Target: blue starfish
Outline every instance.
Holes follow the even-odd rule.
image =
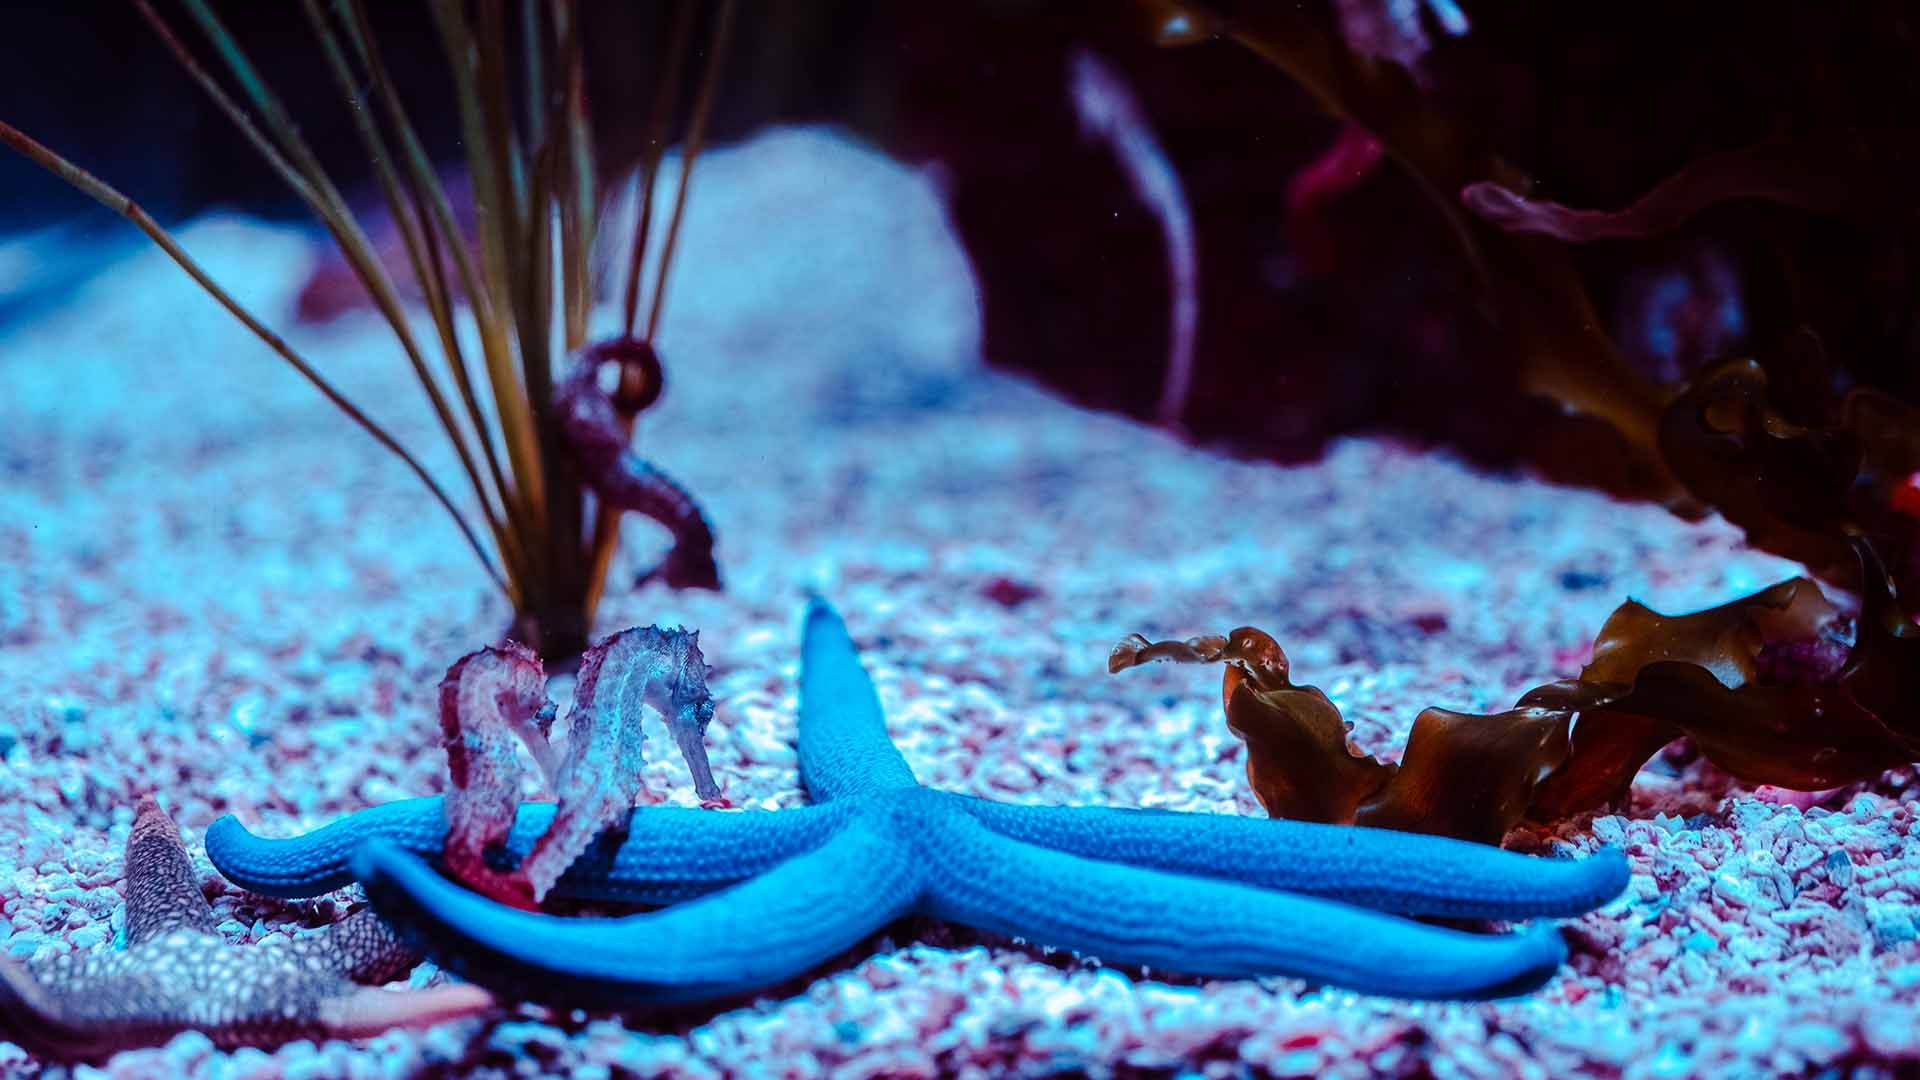
[[[1419,998],[1477,998],[1523,993],[1549,980],[1566,958],[1562,937],[1550,924],[1489,935],[1433,926],[1388,913],[1507,920],[1583,913],[1618,895],[1628,880],[1626,861],[1613,849],[1582,860],[1539,859],[1462,841],[1355,827],[1150,810],[1004,804],[922,787],[888,737],[878,697],[838,614],[816,599],[805,617],[798,729],[799,770],[813,805],[771,812],[729,813],[662,807],[637,809],[620,844],[603,844],[576,863],[554,890],[563,895],[670,907],[616,918],[564,917],[509,909],[448,881],[423,860],[439,853],[446,832],[440,799],[420,799],[373,808],[293,840],[261,840],[227,817],[208,830],[207,851],[220,870],[242,886],[280,896],[311,896],[359,879],[381,914],[448,968],[497,991],[607,1005],[702,1000],[762,988],[824,963],[902,915],[919,914],[1093,955],[1103,961],[1220,978],[1288,974],[1369,992]],[[523,804],[505,847],[509,860],[523,856],[553,814],[551,805]]]

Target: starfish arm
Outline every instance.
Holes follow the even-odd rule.
[[[484,1011],[492,1006],[492,996],[474,986],[446,985],[417,990],[387,991],[354,986],[349,979],[391,980],[416,964],[419,954],[380,926],[372,912],[362,912],[315,935],[247,948],[231,947],[218,938],[179,930],[125,951],[66,954],[24,968],[0,958],[0,1039],[14,1042],[43,1060],[94,1060],[127,1048],[160,1044],[179,1032],[200,1029],[218,1046],[270,1046],[301,1038],[358,1037],[401,1026],[418,1026]]]
[[[351,987],[343,984],[322,996],[311,1013],[319,1029],[329,1036],[347,1038],[366,1037],[399,1027],[422,1027],[482,1012],[494,1006],[493,998],[485,989],[469,984],[451,983],[417,989],[387,990],[372,986]],[[328,972],[355,983],[382,984],[402,978],[421,962],[424,955],[371,909],[362,909],[314,934],[294,939],[284,947],[305,971]]]
[[[85,979],[66,982],[45,976],[59,972],[35,972],[0,956],[0,1042],[10,1042],[43,1061],[73,1061],[103,1057],[128,1046],[166,1042],[188,1025],[177,1009],[151,1009],[162,997],[155,979],[127,969],[124,952],[103,961],[68,955],[64,969],[86,973]],[[149,1009],[126,1009],[132,1003],[144,1003]]]
[[[128,839],[124,859],[127,944],[131,947],[179,928],[210,934],[214,932],[215,920],[181,840],[179,828],[151,795],[141,799]]]
[[[771,812],[720,812],[671,807],[645,807],[630,814],[624,840],[610,853],[605,845],[592,845],[558,882],[555,894],[579,898],[662,905],[700,896],[765,871],[792,856],[820,844],[846,814],[839,809],[804,807]],[[309,897],[352,884],[351,854],[364,841],[377,837],[422,857],[438,857],[447,834],[441,797],[404,800],[363,810],[300,837],[270,840],[253,835],[235,817],[224,817],[210,826],[205,840],[211,862],[230,880],[252,891],[283,897]],[[553,803],[522,803],[505,845],[509,861],[524,857],[553,819]]]
[[[884,716],[875,689],[841,618],[825,600],[814,596],[807,608],[803,633],[798,728],[798,756],[803,783],[815,803],[912,787],[917,783],[908,765],[888,737]]]
[[[1105,962],[1142,965],[1204,976],[1239,977],[1291,975],[1365,992],[1417,998],[1488,998],[1524,993],[1547,982],[1565,959],[1565,946],[1555,928],[1543,926],[1512,934],[1485,935],[1435,927],[1332,901],[1089,859],[1008,839],[960,814],[941,824],[941,857],[929,870],[928,914],[1098,957]]]
[[[353,865],[378,910],[406,935],[420,941],[441,965],[502,993],[582,1000],[599,1006],[700,1000],[756,989],[802,973],[834,956],[913,907],[919,895],[920,865],[872,819],[856,819],[821,846],[731,889],[659,911],[617,918],[565,918],[511,909],[447,881],[422,861],[392,843],[373,839],[356,852]]]
[[[362,912],[309,936],[247,948],[232,946],[212,931],[213,920],[174,824],[150,797],[138,809],[125,854],[128,948],[61,953],[22,965],[0,956],[0,1036],[43,1060],[97,1060],[122,1049],[159,1044],[181,1031],[202,1030],[219,1046],[272,1045],[295,1039],[366,1035],[394,1026],[430,1023],[491,1008],[491,996],[477,987],[440,986],[418,991],[368,991],[349,980],[388,981],[407,973],[420,957],[370,913]]]
[[[338,1038],[367,1038],[397,1028],[422,1028],[484,1012],[495,1005],[492,995],[483,988],[466,983],[450,983],[417,990],[392,991],[370,987],[360,987],[323,1001],[317,1013],[318,1022],[326,1035]]]
[[[1362,827],[1234,816],[1104,807],[1022,806],[956,796],[975,819],[1005,837],[1077,856],[1240,882],[1258,887],[1306,894],[1403,914],[1497,919],[1572,916],[1594,909],[1621,894],[1629,881],[1625,856],[1610,847],[1584,859],[1553,859],[1527,856],[1472,842]]]
[[[253,892],[285,898],[304,898],[323,894],[353,883],[349,863],[352,851],[368,836],[381,836],[419,854],[437,857],[443,849],[447,830],[443,797],[401,800],[361,810],[299,837],[280,839],[256,837],[232,814],[218,819],[208,828],[204,840],[209,859],[227,879]],[[551,804],[523,804],[507,843],[513,849],[519,841],[528,847],[553,814]]]

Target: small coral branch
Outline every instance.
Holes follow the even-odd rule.
[[[1864,585],[1860,615],[1851,624],[1810,579],[1795,578],[1722,606],[1689,615],[1668,617],[1629,600],[1605,622],[1580,677],[1536,687],[1505,712],[1478,716],[1430,707],[1416,718],[1400,764],[1384,763],[1352,749],[1348,725],[1322,691],[1292,683],[1286,656],[1269,635],[1248,627],[1227,636],[1156,643],[1134,634],[1114,649],[1108,664],[1113,673],[1154,661],[1227,664],[1223,692],[1228,727],[1248,744],[1248,780],[1272,816],[1445,834],[1494,844],[1523,820],[1549,821],[1591,810],[1623,797],[1643,764],[1670,741],[1687,735],[1711,761],[1744,780],[1800,790],[1830,789],[1920,759],[1920,629],[1901,611],[1893,588],[1870,545],[1854,541]]]
[[[715,712],[697,632],[648,626],[622,631],[591,647],[584,656],[566,722],[567,740],[558,751],[549,741],[554,713],[538,658],[520,645],[482,649],[455,662],[441,683],[441,719],[452,787],[445,803],[449,834],[443,862],[451,875],[498,902],[532,911],[596,836],[627,817],[641,791],[644,760],[642,715],[649,705],[662,715],[691,773],[701,799],[712,802],[722,797],[705,752],[704,733]],[[521,802],[522,773],[515,742],[526,744],[559,802],[551,824],[518,866],[503,872],[488,861],[488,854],[505,840]]]

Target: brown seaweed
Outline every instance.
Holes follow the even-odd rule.
[[[1794,578],[1710,610],[1669,616],[1629,600],[1605,622],[1580,677],[1537,686],[1505,712],[1482,715],[1430,708],[1417,716],[1399,764],[1382,762],[1349,746],[1349,725],[1323,692],[1291,682],[1290,665],[1278,643],[1261,631],[1244,627],[1227,636],[1154,643],[1136,634],[1114,649],[1108,664],[1113,673],[1156,660],[1227,664],[1223,688],[1228,727],[1247,743],[1249,782],[1272,816],[1435,833],[1494,843],[1522,821],[1553,821],[1620,800],[1645,762],[1667,744],[1685,735],[1712,762],[1745,781],[1813,791],[1865,779],[1920,758],[1920,627],[1908,620],[1872,546],[1854,540],[1863,587],[1860,615],[1850,622],[1809,578]]]
[[[1909,158],[1904,128],[1864,125],[1838,102],[1840,124],[1787,126],[1744,148],[1696,154],[1622,210],[1579,210],[1535,198],[1534,183],[1497,138],[1502,129],[1467,103],[1474,95],[1428,93],[1415,71],[1425,48],[1401,56],[1373,48],[1365,25],[1308,6],[1224,4],[1200,0],[1138,0],[1171,46],[1221,38],[1236,41],[1300,84],[1330,116],[1370,138],[1433,199],[1459,243],[1462,268],[1478,286],[1481,310],[1529,391],[1611,425],[1635,460],[1624,486],[1690,517],[1719,509],[1757,547],[1805,562],[1818,577],[1853,587],[1850,537],[1868,535],[1888,557],[1895,582],[1920,594],[1920,412],[1887,392],[1846,386],[1846,374],[1826,358],[1815,337],[1823,313],[1852,309],[1817,277],[1781,263],[1778,287],[1789,300],[1786,328],[1761,345],[1761,360],[1702,357],[1722,363],[1686,381],[1652,377],[1628,362],[1595,310],[1574,246],[1601,239],[1632,240],[1674,233],[1703,211],[1734,201],[1769,203],[1783,231],[1807,216],[1843,217],[1878,231],[1909,235],[1917,218],[1892,166]]]
[[[1373,49],[1369,26],[1307,6],[1144,0],[1169,45],[1230,38],[1279,69],[1419,183],[1452,230],[1488,321],[1530,391],[1608,423],[1640,460],[1633,490],[1690,517],[1717,510],[1756,547],[1803,562],[1818,577],[1859,592],[1862,611],[1849,623],[1809,579],[1798,578],[1710,611],[1672,617],[1629,602],[1609,618],[1580,677],[1536,687],[1505,712],[1483,717],[1430,708],[1418,716],[1398,765],[1353,752],[1337,708],[1316,688],[1293,685],[1280,646],[1256,630],[1162,645],[1131,637],[1111,658],[1112,671],[1155,659],[1224,663],[1228,725],[1247,742],[1249,777],[1270,813],[1446,833],[1495,842],[1516,822],[1558,818],[1618,800],[1651,754],[1684,735],[1715,763],[1748,781],[1805,789],[1830,788],[1920,758],[1920,664],[1911,597],[1920,594],[1920,410],[1885,392],[1856,385],[1824,355],[1816,329],[1835,303],[1818,278],[1781,269],[1788,316],[1752,359],[1709,355],[1658,379],[1628,363],[1597,315],[1572,244],[1670,234],[1707,209],[1736,200],[1771,203],[1783,228],[1796,215],[1844,216],[1880,229],[1910,230],[1914,219],[1902,186],[1888,182],[1887,166],[1906,152],[1868,126],[1836,139],[1793,124],[1744,149],[1698,154],[1621,211],[1579,210],[1531,198],[1535,186],[1465,95],[1428,93],[1417,68],[1426,50]]]

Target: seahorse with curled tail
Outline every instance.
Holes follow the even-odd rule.
[[[658,398],[662,384],[662,367],[652,346],[634,337],[620,337],[585,346],[573,361],[573,368],[555,388],[553,400],[567,442],[589,485],[604,505],[649,516],[672,532],[674,544],[666,558],[644,578],[659,578],[671,587],[717,589],[721,586],[713,555],[714,535],[702,511],[684,487],[629,449],[628,436],[633,418]],[[603,390],[599,376],[608,365],[618,365],[621,377],[614,391]]]

